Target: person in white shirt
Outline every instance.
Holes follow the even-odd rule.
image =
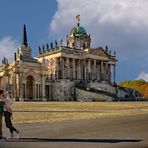
[[[12,111],[11,106],[13,102],[12,98],[11,97],[11,93],[12,92],[8,91],[6,93],[6,98],[4,108],[4,115],[5,119],[6,127],[9,128],[11,136],[12,139],[14,136],[14,132],[18,133],[17,134],[17,138],[20,138],[20,133],[13,125],[11,119],[13,119],[12,115]]]

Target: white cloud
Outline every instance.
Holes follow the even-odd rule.
[[[76,24],[75,16],[80,13],[81,17],[81,25],[84,26],[88,34],[91,34],[92,40],[92,46],[101,46],[105,47],[107,43],[107,45],[112,49],[116,50],[120,58],[124,58],[129,56],[143,55],[148,48],[147,40],[148,32],[148,2],[147,0],[108,0],[57,0],[58,4],[58,7],[50,25],[50,33],[49,35],[51,39],[55,33],[55,38],[59,40],[63,37],[65,40],[66,35],[70,33],[70,29]]]
[[[136,79],[139,80],[137,79],[142,79],[148,82],[148,73],[144,72],[141,72]]]
[[[16,51],[17,44],[18,45],[16,40],[9,36],[7,37],[3,37],[5,38],[0,39],[0,64],[2,60],[4,57],[7,58],[10,62],[13,58],[14,56],[14,52]]]
[[[118,71],[124,80],[128,79],[132,79],[137,76],[137,72],[144,70],[148,72],[148,67],[147,65],[148,61],[147,56],[148,58],[148,45],[147,41],[148,33],[148,0],[57,0],[58,5],[57,10],[49,26],[49,38],[55,40],[56,38],[59,42],[61,38],[66,39],[66,35],[70,33],[71,29],[76,25],[76,21],[75,16],[80,13],[81,19],[80,25],[86,29],[87,33],[91,35],[91,40],[92,38],[91,45],[93,47],[98,47],[100,46],[105,47],[107,44],[110,50],[116,50],[117,58],[120,62],[117,62],[118,66]],[[129,69],[132,69],[131,75],[127,74]]]

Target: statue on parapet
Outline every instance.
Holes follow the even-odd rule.
[[[42,53],[41,50],[40,46],[38,47],[39,53],[40,55]]]
[[[53,49],[53,43],[52,42],[50,43],[51,49]]]

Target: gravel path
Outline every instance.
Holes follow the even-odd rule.
[[[20,129],[24,133],[20,139],[16,139],[0,140],[0,148],[34,148],[32,147],[39,148],[120,148],[148,148],[148,115],[134,115],[132,116],[123,117],[101,118],[90,120],[68,121],[51,123],[47,123],[25,124],[17,124],[16,127]],[[8,131],[4,126],[3,134],[8,136]]]

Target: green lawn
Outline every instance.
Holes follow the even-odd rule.
[[[148,114],[148,102],[14,102],[13,106],[12,107],[14,112],[13,115],[13,122],[16,123],[23,123],[44,122],[54,122],[66,120],[79,120],[86,119],[103,118],[107,118],[119,116],[129,116],[139,114]]]

